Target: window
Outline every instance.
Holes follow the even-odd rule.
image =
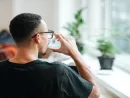
[[[116,60],[115,64],[119,67],[123,69],[125,69],[125,70],[130,72],[130,66],[129,68],[130,62],[129,63],[130,53],[130,9],[129,11],[130,4],[130,0],[101,0],[101,5],[102,3],[101,10],[101,19],[102,17],[101,26],[101,31],[103,31],[105,36],[109,36],[117,48],[118,51],[116,56]]]
[[[130,0],[112,0],[112,29],[113,33],[112,31],[113,40],[115,44],[119,48],[121,52],[124,52],[130,54],[130,9],[129,11],[130,4]]]

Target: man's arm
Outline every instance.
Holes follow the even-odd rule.
[[[95,80],[94,77],[94,76],[90,70],[86,65],[84,61],[83,61],[80,53],[74,53],[74,51],[71,55],[71,56],[73,59],[80,74],[82,78],[83,78],[88,81],[94,85],[91,93],[89,96],[89,98],[99,98],[100,94],[99,93],[99,89],[98,85]]]
[[[81,76],[83,78],[88,81],[94,85],[91,93],[89,96],[89,98],[99,98],[99,88],[96,82],[92,73],[86,65],[81,56],[80,52],[78,50],[75,40],[71,38],[66,37],[60,34],[57,34],[55,35],[58,40],[60,41],[61,45],[60,49],[51,49],[55,52],[57,52],[65,54],[71,56],[74,61]]]

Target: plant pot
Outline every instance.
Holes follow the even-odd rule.
[[[112,69],[113,63],[115,58],[113,57],[105,57],[101,56],[99,57],[98,57],[101,68],[102,71],[102,69],[111,70]]]

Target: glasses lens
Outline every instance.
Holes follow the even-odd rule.
[[[48,39],[52,39],[53,37],[53,33],[48,33]]]

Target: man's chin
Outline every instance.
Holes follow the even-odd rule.
[[[37,55],[42,56],[46,55],[46,51],[45,53],[40,53]]]

